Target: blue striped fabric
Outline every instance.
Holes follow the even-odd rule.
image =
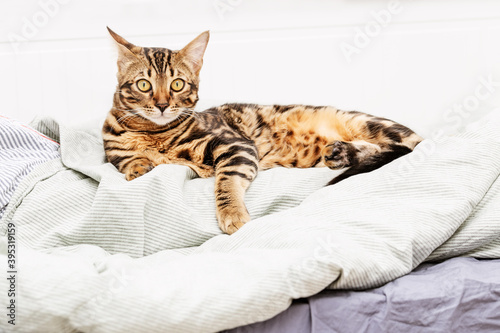
[[[59,144],[28,126],[15,120],[0,116],[0,218],[1,218],[10,199],[20,181],[34,169],[38,165],[60,156],[59,149]]]

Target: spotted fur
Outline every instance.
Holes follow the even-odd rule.
[[[172,163],[189,166],[201,177],[215,177],[216,214],[221,229],[230,234],[238,230],[250,217],[244,203],[244,193],[259,171],[279,166],[305,168],[315,167],[350,168],[345,172],[331,181],[330,185],[356,174],[371,171],[411,151],[422,139],[411,130],[390,120],[352,111],[342,111],[330,106],[232,104],[223,105],[200,112],[192,111],[198,99],[199,72],[209,36],[208,32],[203,33],[179,52],[161,48],[142,48],[129,43],[110,30],[118,46],[118,85],[113,102],[113,106],[103,126],[103,138],[107,158],[129,181],[143,175],[161,163]],[[151,90],[144,92],[137,87],[140,79],[145,79],[152,84]],[[185,82],[184,88],[178,92],[173,90],[172,82],[179,77]]]

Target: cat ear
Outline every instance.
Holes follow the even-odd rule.
[[[209,40],[209,30],[202,33],[187,45],[183,49],[179,51],[179,54],[182,58],[192,69],[197,76],[201,69],[203,62],[203,56]]]
[[[141,51],[142,48],[126,41],[125,39],[117,34],[108,27],[107,28],[110,34],[116,42],[117,47],[118,51],[118,59],[117,61],[119,69],[121,70],[127,67],[131,63],[139,61],[138,55]]]

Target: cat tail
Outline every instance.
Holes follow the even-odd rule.
[[[333,185],[354,175],[365,173],[375,170],[390,162],[411,152],[413,150],[407,146],[394,144],[389,147],[390,149],[368,157],[364,159],[362,163],[358,164],[352,166],[344,172],[330,181],[326,186]]]

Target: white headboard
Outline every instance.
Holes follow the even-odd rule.
[[[106,24],[133,43],[143,46],[160,46],[178,49],[204,30],[211,30],[211,40],[205,56],[202,76],[199,107],[228,102],[328,104],[349,110],[358,110],[391,118],[409,125],[424,135],[431,135],[437,125],[456,127],[492,107],[500,105],[500,2],[493,0],[427,0],[413,1],[351,0],[275,0],[191,0],[177,1],[129,0],[125,1],[25,0],[21,1],[3,1],[0,5],[0,66],[1,114],[29,122],[35,115],[51,115],[63,121],[78,122],[89,118],[104,117],[111,105],[116,69],[113,45],[106,29]]]

